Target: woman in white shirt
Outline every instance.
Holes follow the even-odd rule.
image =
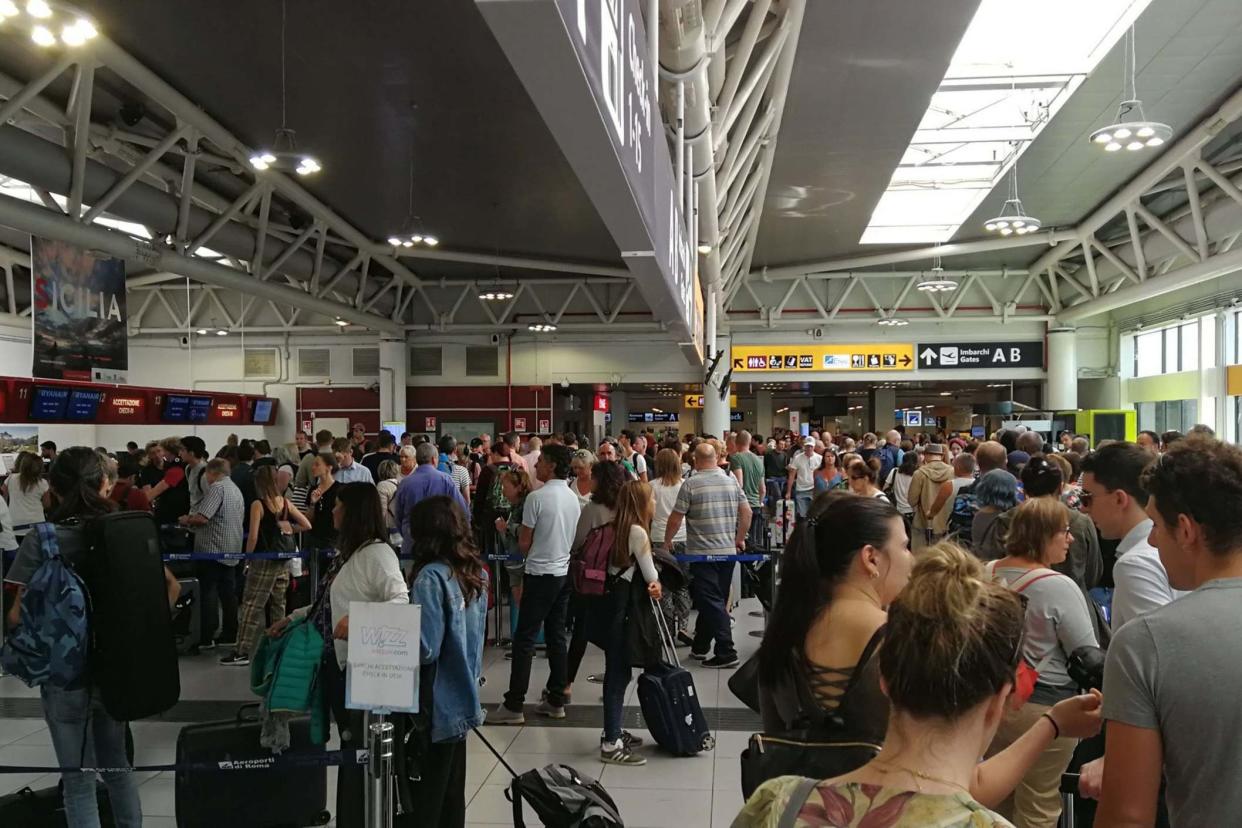
[[[599,599],[591,621],[600,625],[592,639],[605,643],[605,670],[603,687],[604,733],[600,749],[601,763],[634,766],[646,764],[646,759],[631,750],[642,742],[622,730],[623,707],[632,672],[626,614],[630,611],[631,583],[637,571],[647,584],[647,594],[658,602],[662,593],[652,551],[650,533],[654,504],[651,485],[642,481],[629,481],[622,486],[616,508],[614,544],[609,563],[606,595]],[[641,611],[645,607],[635,607],[632,611]]]
[[[850,491],[860,496],[887,499],[887,495],[876,486],[880,462],[878,458],[873,457],[870,461],[856,460],[847,465],[847,472]]]
[[[4,491],[7,498],[13,527],[24,527],[15,529],[15,535],[19,540],[29,531],[29,527],[45,521],[44,509],[49,488],[48,481],[43,478],[43,464],[40,456],[24,451],[18,454],[13,471],[4,487]]]
[[[279,636],[292,620],[307,617],[313,608],[316,613],[309,619],[326,639],[333,641],[333,649],[326,652],[320,675],[341,739],[341,750],[361,749],[366,743],[362,711],[345,709],[345,669],[348,658],[349,607],[351,602],[408,604],[409,594],[396,553],[386,541],[387,527],[376,486],[364,483],[339,485],[332,516],[338,535],[336,546],[339,553],[320,582],[317,601],[312,607],[304,607],[272,626],[268,635]],[[337,813],[338,824],[361,825],[364,817],[365,776],[362,766],[343,766],[338,769]]]
[[[400,479],[400,466],[395,460],[385,460],[378,465],[376,486],[388,531],[387,537],[394,548],[399,548],[401,542],[399,524],[394,510],[395,506],[395,495]]]
[[[584,507],[591,502],[591,494],[594,489],[594,483],[592,477],[592,468],[596,462],[593,454],[589,450],[581,449],[574,452],[571,464],[571,469],[573,476],[569,484],[570,489],[578,499],[580,506]]]
[[[667,524],[682,484],[681,463],[677,453],[671,449],[663,449],[657,453],[654,463],[655,467],[655,477],[650,483],[654,499],[654,512],[651,525],[651,536],[662,541]],[[673,539],[673,553],[683,552],[684,548],[678,548],[679,544],[683,546],[686,540],[686,530],[684,520]]]
[[[907,452],[899,466],[891,470],[884,484],[886,490],[892,492],[894,505],[905,521],[908,533],[912,522],[914,511],[908,500],[908,494],[913,475],[918,467],[918,455],[913,452]]]

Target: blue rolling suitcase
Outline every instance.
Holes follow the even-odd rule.
[[[691,673],[680,666],[673,641],[662,614],[653,602],[658,627],[666,657],[671,661],[643,672],[637,680],[637,693],[644,721],[654,740],[662,749],[679,756],[691,756],[714,748],[715,740],[708,727]]]

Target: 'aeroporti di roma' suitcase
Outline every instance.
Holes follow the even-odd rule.
[[[331,816],[327,808],[327,766],[217,771],[207,770],[177,771],[175,777],[175,809],[178,828],[287,828],[327,824]],[[236,759],[252,758],[269,752],[260,745],[261,724],[255,717],[258,705],[243,706],[235,719],[186,726],[179,733],[176,749],[176,763],[203,762],[216,763]],[[309,718],[290,721],[291,753],[323,752],[324,746],[311,744]]]
[[[637,693],[644,721],[654,740],[664,750],[679,756],[691,756],[714,748],[715,740],[708,727],[691,673],[680,666],[675,649],[661,613],[656,609],[657,622],[666,656],[672,663],[665,663],[641,673],[637,682]]]
[[[201,588],[197,578],[182,578],[178,580],[181,590],[173,608],[172,627],[178,655],[196,654],[202,639],[201,596]]]

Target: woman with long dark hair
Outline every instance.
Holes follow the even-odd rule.
[[[125,724],[114,720],[105,710],[100,694],[92,687],[88,662],[84,676],[62,688],[45,682],[39,691],[58,764],[63,767],[98,767],[110,769],[101,773],[108,790],[114,824],[120,828],[140,828],[143,820],[138,792],[126,752]],[[48,516],[55,525],[55,536],[61,557],[70,565],[81,565],[90,550],[83,530],[86,521],[113,511],[116,505],[104,495],[109,481],[103,461],[92,448],[72,447],[59,453],[50,470],[50,488],[56,502]],[[100,828],[95,772],[67,771],[61,774],[67,828]],[[4,580],[24,588],[45,560],[38,531],[29,532]],[[10,626],[18,622],[21,611],[20,591],[7,619]]]
[[[421,779],[410,783],[410,801],[416,804],[397,820],[401,828],[460,828],[465,825],[466,737],[470,729],[484,723],[477,687],[482,670],[482,650],[486,632],[487,576],[463,510],[449,497],[437,496],[422,500],[412,508],[409,521],[414,559],[411,601],[421,606],[421,634],[420,717],[428,727],[421,729]]]
[[[408,603],[409,594],[396,554],[386,541],[387,531],[378,493],[372,483],[334,484],[332,520],[337,533],[336,546],[338,552],[319,583],[315,604],[300,609],[271,627],[268,635],[279,636],[292,620],[306,617],[314,610],[311,620],[330,647],[326,648],[320,674],[320,684],[337,725],[343,750],[359,749],[366,744],[362,712],[345,708],[345,670],[348,660],[349,606],[351,602]],[[342,765],[338,771],[336,820],[339,828],[354,828],[364,823],[364,767]],[[326,463],[321,454],[315,465]]]
[[[339,528],[334,519],[336,497],[342,486],[335,481],[334,475],[340,468],[334,452],[325,451],[316,455],[311,464],[311,474],[315,481],[315,485],[308,494],[309,516],[313,527],[306,538],[310,549],[315,552],[336,548],[336,542]],[[387,537],[386,531],[382,537]]]
[[[594,486],[590,502],[583,508],[575,533],[571,556],[578,554],[592,530],[613,522],[618,498],[622,487],[629,477],[623,465],[615,460],[597,461],[591,471]],[[586,606],[580,596],[572,594],[568,616],[573,628],[567,655],[567,684],[565,690],[566,702],[570,699],[573,684],[588,643],[585,618]]]

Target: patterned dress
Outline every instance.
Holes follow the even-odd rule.
[[[1011,823],[976,802],[967,793],[945,794],[927,794],[891,787],[852,782],[831,784],[826,781],[817,784],[802,805],[793,824],[797,828],[1013,828]],[[733,828],[777,828],[793,794],[803,780],[799,777],[785,776],[768,781],[754,792],[732,824]]]

